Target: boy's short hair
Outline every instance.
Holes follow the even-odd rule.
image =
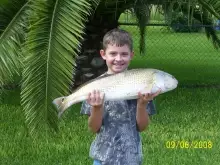
[[[133,42],[132,38],[128,32],[124,30],[116,28],[114,29],[113,29],[109,31],[104,35],[103,40],[103,49],[106,50],[106,49],[109,44],[112,45],[116,44],[116,46],[122,46],[127,45],[132,52],[133,48]]]

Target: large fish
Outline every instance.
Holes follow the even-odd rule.
[[[163,93],[170,91],[176,88],[179,82],[171,75],[167,73],[160,70],[154,69],[130,69],[132,70],[127,70],[123,72],[106,76],[100,77],[87,82],[75,90],[71,95],[57,98],[53,100],[53,104],[55,104],[59,112],[58,116],[60,117],[61,115],[66,109],[74,104],[81,102],[87,99],[88,94],[94,90],[94,89],[98,90],[103,94],[104,92],[104,100],[127,100],[139,98],[138,97],[139,90],[142,94],[147,93],[156,93],[159,89]]]

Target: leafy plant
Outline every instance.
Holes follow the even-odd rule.
[[[13,81],[12,77],[16,74],[22,75],[21,86],[21,104],[25,114],[26,120],[32,134],[35,128],[41,128],[43,123],[47,123],[57,130],[57,116],[55,108],[51,104],[53,99],[59,95],[67,94],[69,89],[69,85],[72,81],[72,72],[74,68],[74,60],[77,56],[77,54],[80,49],[82,37],[84,33],[85,23],[93,8],[99,4],[97,0],[90,1],[84,0],[68,0],[56,1],[50,0],[18,1],[14,0],[1,7],[0,12],[1,13],[0,18],[2,21],[1,31],[0,50],[1,54],[0,58],[1,66],[0,70],[1,74],[0,79],[1,84],[5,84],[9,81]],[[14,11],[14,13],[8,12],[8,10]],[[11,14],[9,19],[7,14]]]
[[[172,27],[173,31],[178,32],[199,32],[202,28],[202,23],[197,20],[194,18],[192,18],[190,25],[189,22],[189,18],[187,16],[180,12],[176,13],[175,12],[175,17],[172,19],[171,24],[171,29]]]

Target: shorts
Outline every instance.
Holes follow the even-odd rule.
[[[100,161],[96,160],[94,160],[93,165],[101,165]]]

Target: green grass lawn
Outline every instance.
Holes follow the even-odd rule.
[[[220,91],[215,89],[209,88],[195,89],[177,88],[176,90],[159,96],[156,100],[157,114],[151,117],[151,123],[148,129],[142,133],[144,158],[144,165],[183,165],[187,164],[200,165],[219,165],[220,143],[220,121],[219,119],[220,113],[219,109],[220,105]],[[49,134],[42,130],[35,141],[26,135],[26,130],[24,124],[24,119],[20,105],[2,104],[0,108],[0,161],[2,165],[51,165],[58,164],[67,165],[71,164],[78,165],[87,165],[92,164],[92,160],[88,156],[90,144],[94,138],[94,134],[89,132],[87,126],[87,116],[80,115],[80,104],[74,106],[64,114],[60,124],[60,132],[57,134]],[[184,148],[185,144],[183,140],[193,144],[192,148]],[[180,144],[174,148],[173,144],[179,140]],[[206,145],[210,142],[212,143],[211,149]]]

